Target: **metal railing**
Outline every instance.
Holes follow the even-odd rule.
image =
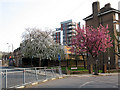
[[[50,68],[44,67],[34,67],[30,68],[22,68],[6,69],[2,69],[2,88],[17,88],[15,87],[31,83],[37,81],[42,81],[47,79],[61,77],[62,75],[61,67],[54,67]]]

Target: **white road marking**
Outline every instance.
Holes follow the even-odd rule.
[[[91,82],[87,82],[83,84],[78,88],[80,88],[92,82],[95,82],[93,81],[89,81]]]

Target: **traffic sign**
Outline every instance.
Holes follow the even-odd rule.
[[[58,55],[58,59],[60,62],[61,58],[60,55]]]

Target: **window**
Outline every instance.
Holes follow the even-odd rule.
[[[120,36],[117,36],[117,38],[120,42]]]
[[[120,57],[118,60],[119,68],[120,66]]]
[[[115,13],[115,19],[118,20],[119,20],[119,18],[118,13]]]
[[[118,23],[117,25],[116,23],[116,28],[117,32],[120,32],[119,27]]]

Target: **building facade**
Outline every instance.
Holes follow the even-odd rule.
[[[104,26],[106,26],[108,23],[108,28],[109,26],[108,30],[110,31],[110,36],[112,37],[113,41],[113,47],[109,49],[108,49],[106,53],[102,53],[99,58],[100,67],[105,66],[103,65],[109,66],[113,69],[114,68],[118,69],[119,65],[118,59],[119,55],[118,52],[119,54],[119,42],[118,42],[120,39],[119,35],[120,37],[119,31],[120,33],[120,11],[113,8],[112,8],[110,3],[106,4],[103,8],[100,9],[100,4],[97,0],[97,2],[93,2],[92,7],[93,13],[87,17],[82,20],[85,20],[86,24],[86,26],[94,26],[92,27],[97,28],[100,24]],[[88,63],[90,63],[89,61]]]
[[[72,35],[73,36],[77,35],[76,34],[75,28],[76,30],[79,26],[80,28],[80,22],[78,23],[72,21],[72,20],[69,20],[61,22],[61,27],[56,29],[56,30],[53,35],[55,42],[60,44],[63,45],[67,46],[65,45],[70,46],[71,46]]]
[[[61,29],[62,28],[56,28],[56,31],[53,32],[53,37],[55,42],[61,44],[63,44],[63,37],[62,39],[63,35]]]

